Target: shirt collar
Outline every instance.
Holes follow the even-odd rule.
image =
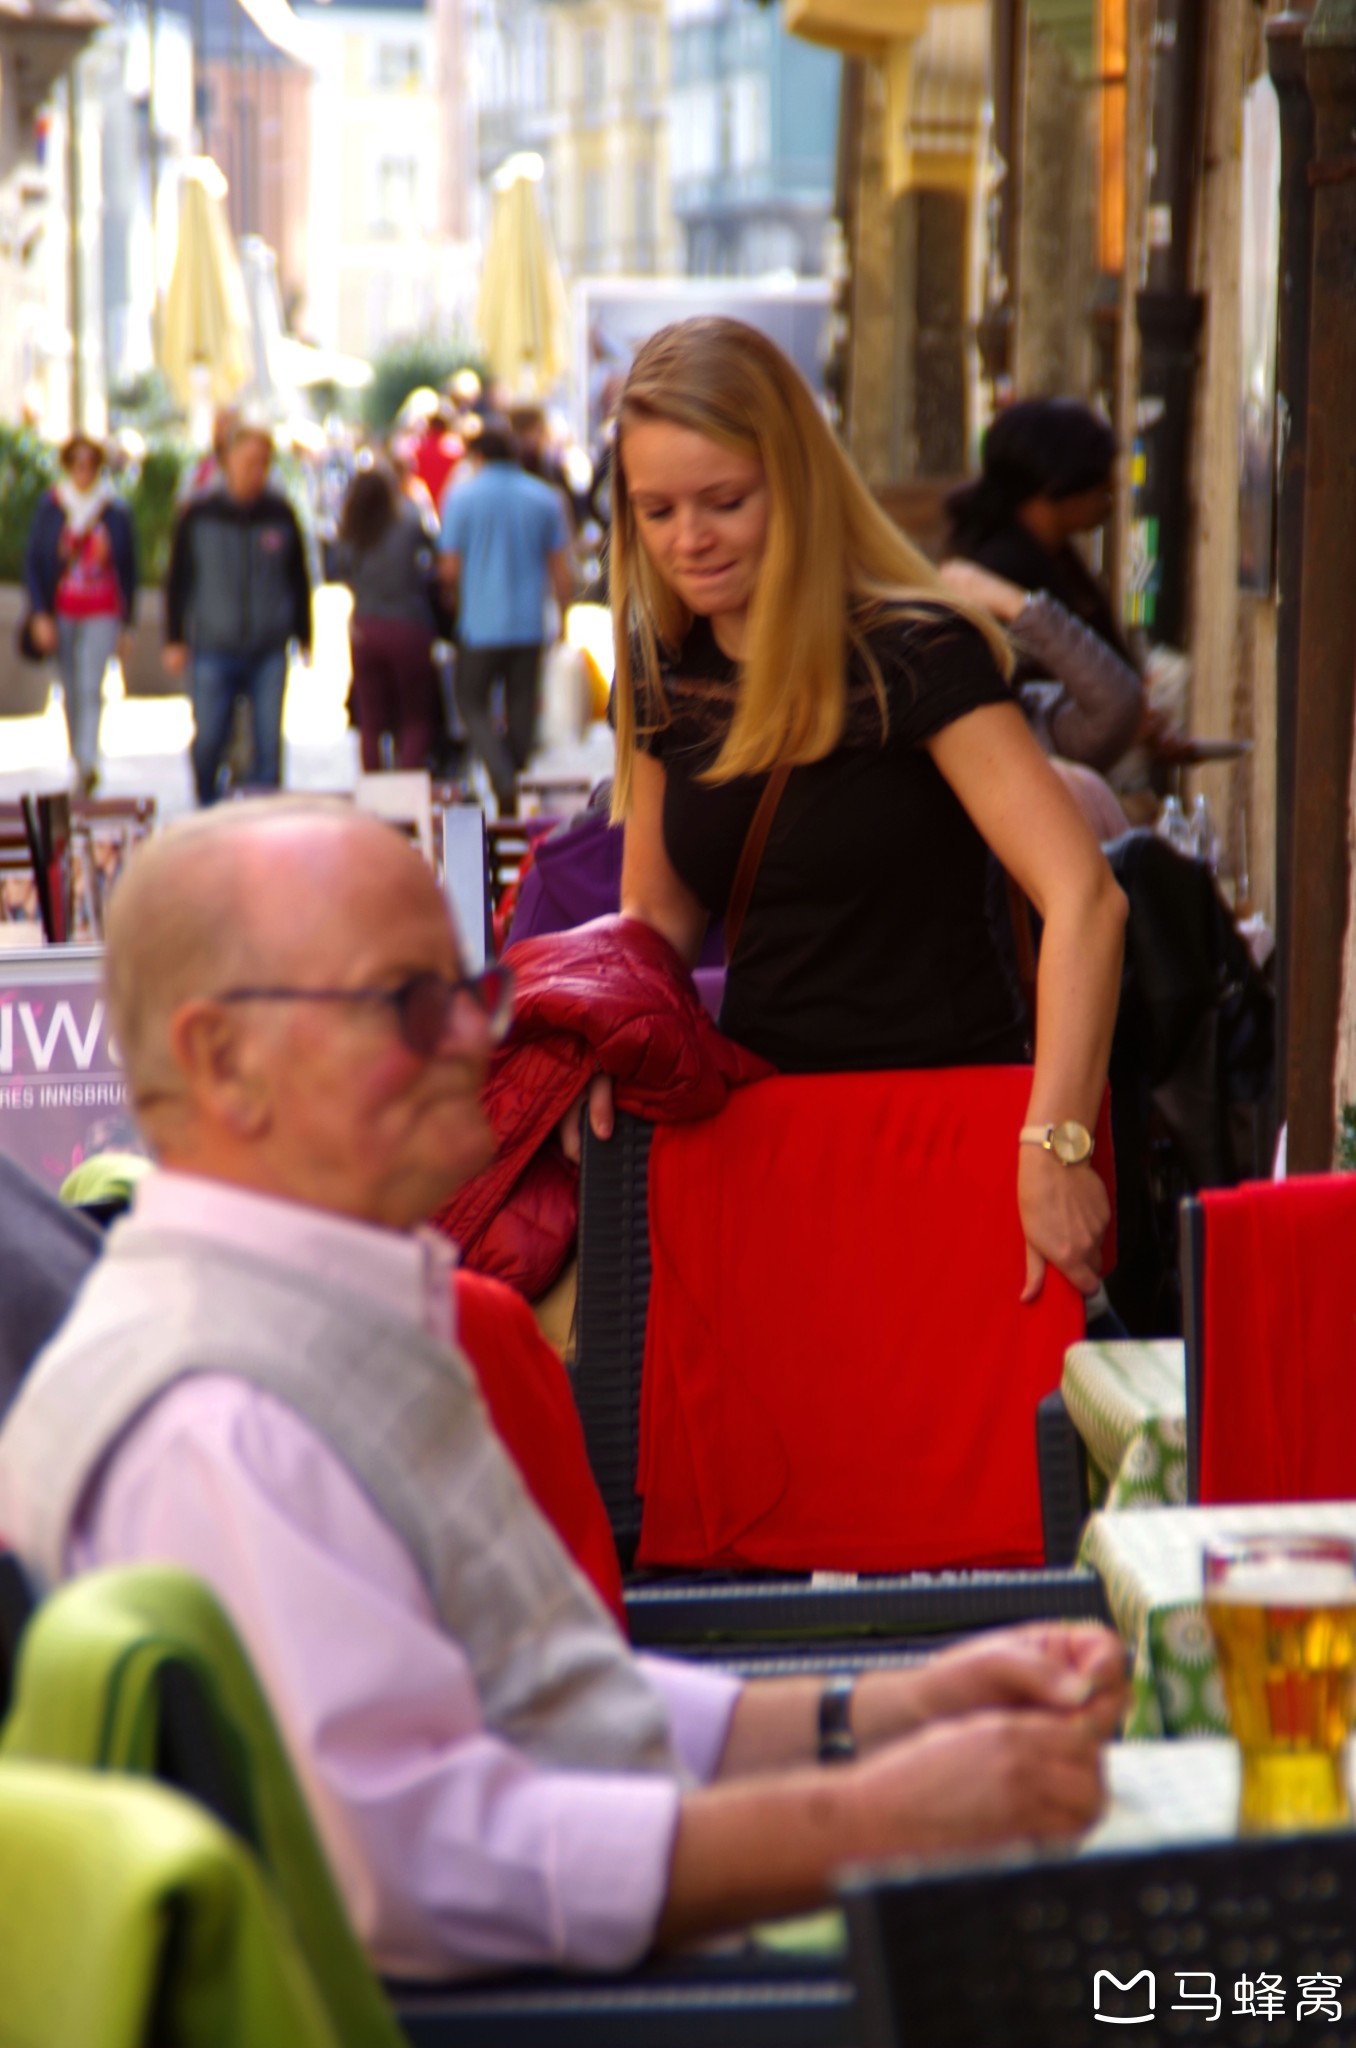
[[[123,1229],[149,1228],[202,1238],[215,1244],[290,1267],[323,1284],[338,1284],[419,1325],[429,1334],[450,1345],[456,1336],[451,1274],[456,1264],[456,1247],[427,1226],[408,1232],[391,1230],[339,1214],[186,1172],[156,1167],[137,1184],[132,1215]]]

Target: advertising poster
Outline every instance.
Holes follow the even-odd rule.
[[[55,1192],[74,1166],[103,1151],[142,1151],[127,1099],[126,1083],[109,1029],[101,985],[102,949],[97,947],[0,951],[0,1149]]]

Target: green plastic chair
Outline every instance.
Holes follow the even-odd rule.
[[[273,1718],[240,1640],[210,1591],[190,1574],[168,1566],[136,1566],[93,1573],[68,1582],[40,1605],[21,1637],[11,1710],[0,1736],[0,1756],[171,1779],[180,1774],[167,1750],[166,1697],[174,1687],[194,1687],[219,1795],[212,1803],[257,1850],[276,1887],[337,2038],[348,2048],[403,2048],[404,2036],[351,1927]],[[200,1773],[187,1769],[183,1782],[196,1783]]]
[[[619,2048],[856,2048],[853,1997],[838,1954],[746,1954],[661,1958],[614,1977],[592,1980],[562,1973],[520,1972],[498,1982],[392,1987],[389,2005],[353,1934],[269,1709],[242,1646],[210,1591],[190,1575],[169,1567],[137,1565],[72,1579],[34,1609],[19,1635],[11,1711],[0,1733],[0,1774],[7,1758],[42,1759],[94,1769],[151,1775],[190,1792],[259,1854],[341,2048]],[[309,2037],[240,2032],[241,2048],[296,2042],[309,2048]],[[84,2035],[39,2037],[44,2048],[87,2048]],[[0,2048],[30,2048],[24,2036],[12,2045],[0,1987]]]
[[[238,2048],[245,2043],[286,2043],[288,2048],[341,2048],[341,2041],[296,1944],[289,1919],[251,1853],[190,1801],[160,1787],[53,1766],[0,1763],[0,1951],[5,1956],[0,2039],[11,2048]]]

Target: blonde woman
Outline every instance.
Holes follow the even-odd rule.
[[[665,328],[639,350],[619,412],[610,574],[617,662],[615,815],[626,823],[621,909],[655,927],[692,963],[711,917],[724,914],[749,830],[771,777],[788,769],[729,966],[722,1027],[789,1072],[966,1065],[1025,1060],[1024,1025],[985,917],[989,849],[1016,879],[1043,918],[1033,1083],[1023,1133],[1011,1132],[1027,1258],[1026,1300],[1038,1295],[1048,1261],[1085,1294],[1096,1292],[1108,1197],[1089,1160],[1117,1005],[1125,903],[1085,822],[1039,749],[1006,685],[1011,656],[994,622],[949,598],[937,575],[877,508],[791,364],[760,333],[726,319],[700,319]],[[595,1081],[588,1108],[599,1136],[611,1130],[610,1087]]]

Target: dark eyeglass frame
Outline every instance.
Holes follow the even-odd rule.
[[[502,1044],[512,1020],[513,976],[509,967],[493,965],[477,975],[450,980],[432,971],[419,972],[394,988],[323,989],[275,986],[238,988],[218,993],[213,999],[221,1003],[272,1002],[381,1003],[393,1008],[401,1041],[419,1057],[431,1058],[448,1042],[449,1030],[460,997],[469,998],[485,1021],[491,1046]],[[437,1011],[428,997],[437,991]]]

